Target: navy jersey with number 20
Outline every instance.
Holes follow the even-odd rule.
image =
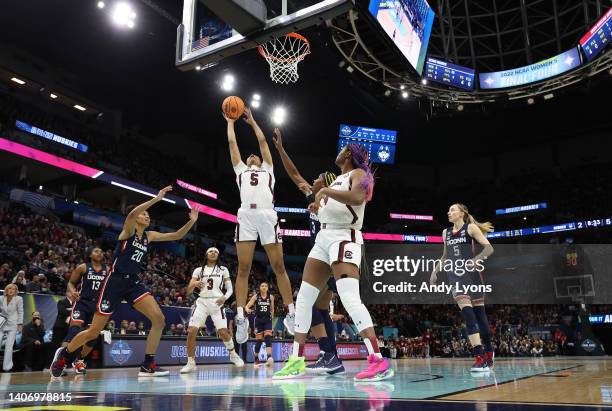
[[[114,256],[113,271],[114,272],[125,275],[138,275],[142,271],[142,267],[145,261],[148,250],[148,242],[147,233],[143,232],[142,238],[138,237],[137,233],[125,240],[118,241]]]

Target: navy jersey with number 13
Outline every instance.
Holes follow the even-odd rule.
[[[142,267],[146,258],[148,247],[148,240],[146,230],[140,239],[136,233],[128,239],[119,241],[115,250],[112,271],[127,276],[137,276],[142,271]]]
[[[95,270],[91,264],[86,264],[86,271],[81,278],[80,289],[80,300],[97,301],[101,286],[105,279],[107,274],[106,266],[103,265],[99,271]]]

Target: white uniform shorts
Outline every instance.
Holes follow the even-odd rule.
[[[350,229],[321,229],[317,235],[315,244],[307,258],[313,258],[322,261],[331,266],[334,262],[341,262],[354,264],[359,268],[361,263],[363,239],[361,231]]]
[[[235,233],[235,242],[248,241],[256,241],[258,237],[262,246],[267,244],[282,243],[282,237],[279,225],[277,214],[274,209],[244,209],[240,208],[237,214],[237,223]]]
[[[195,303],[192,309],[191,317],[189,322],[189,326],[193,326],[199,328],[205,327],[207,317],[210,316],[215,326],[216,330],[224,329],[228,328],[226,319],[223,307],[216,304],[217,298],[198,298]]]

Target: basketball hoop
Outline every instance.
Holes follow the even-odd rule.
[[[299,79],[298,68],[298,63],[302,61],[310,52],[310,43],[305,37],[297,33],[290,33],[284,36],[281,36],[259,46],[258,50],[262,57],[264,57],[270,66],[270,77],[275,83],[284,84],[294,83]]]

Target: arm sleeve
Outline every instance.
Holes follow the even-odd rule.
[[[234,167],[234,171],[237,176],[248,169],[248,168],[244,162],[242,161],[241,161]]]
[[[231,281],[229,281],[225,283],[226,291],[224,295],[225,300],[229,299],[229,298],[233,293],[233,287]]]
[[[226,288],[226,292],[224,296],[226,300],[233,294],[233,286],[230,277],[229,271],[224,266],[223,274],[223,278],[224,284]]]

